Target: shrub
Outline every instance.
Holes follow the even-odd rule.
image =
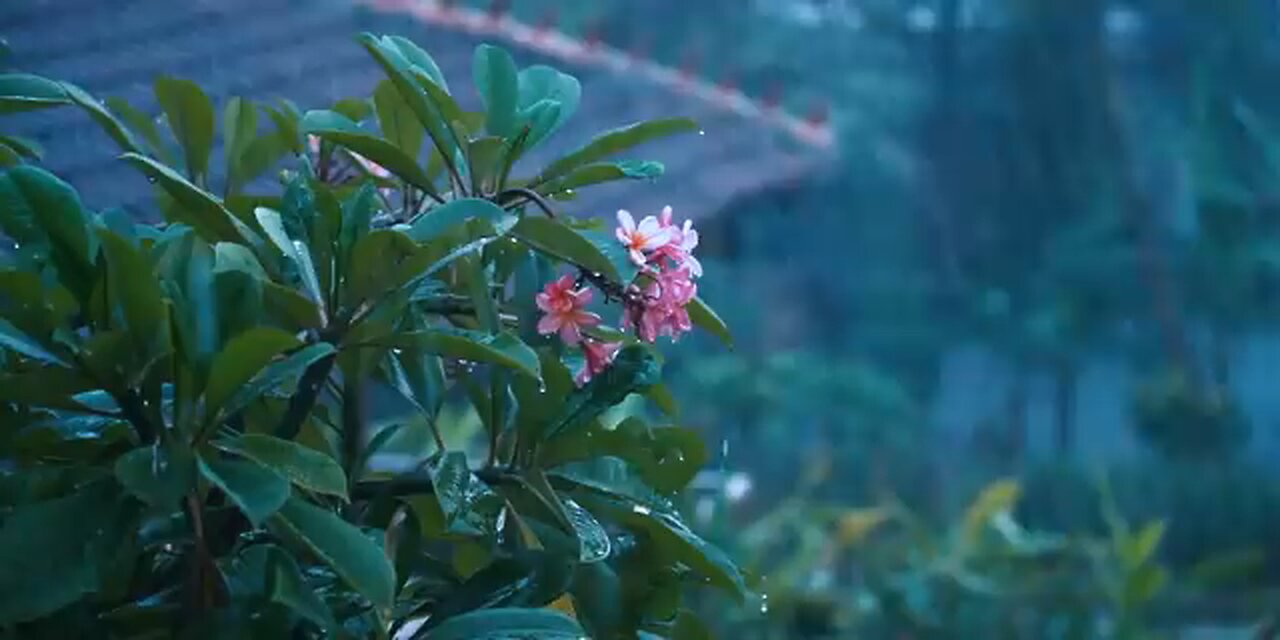
[[[597,417],[635,393],[674,417],[654,343],[700,325],[725,338],[725,325],[696,296],[696,231],[673,223],[670,210],[636,221],[620,213],[618,230],[557,215],[555,201],[596,182],[657,177],[661,164],[607,159],[651,138],[697,129],[685,118],[639,123],[606,133],[526,178],[512,177],[516,161],[566,123],[581,97],[576,79],[546,66],[518,69],[506,51],[483,45],[476,50],[474,76],[484,113],[460,110],[431,56],[405,39],[367,35],[358,38],[387,76],[368,99],[344,100],[325,111],[231,99],[221,109],[225,169],[210,165],[217,118],[211,101],[194,83],[163,77],[154,85],[167,133],[151,117],[120,101],[99,102],[73,85],[26,74],[0,75],[0,113],[63,106],[80,107],[104,128],[154,187],[163,224],[138,224],[118,210],[87,210],[71,187],[36,165],[35,147],[10,135],[0,139],[0,227],[15,243],[0,272],[0,628],[25,637],[422,637],[431,638],[699,636],[701,625],[680,603],[686,588],[710,583],[742,599],[745,584],[736,566],[685,526],[671,502],[707,458],[696,432],[631,418],[608,430]],[[365,465],[392,433],[368,437],[362,397],[381,385],[412,403],[439,450],[402,474],[370,473]],[[475,460],[440,435],[435,418],[448,400],[471,401],[484,424],[488,451]],[[617,328],[605,327],[592,292],[619,310]],[[278,190],[267,194],[250,191],[282,163]]]

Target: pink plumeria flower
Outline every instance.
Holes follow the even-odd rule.
[[[616,230],[615,235],[628,251],[631,260],[638,266],[644,266],[647,261],[646,252],[652,252],[669,243],[672,236],[672,230],[668,228],[663,228],[657,219],[652,216],[644,217],[638,226],[629,212],[625,210],[618,210],[617,217],[619,226]]]
[[[369,173],[375,177],[383,179],[387,179],[391,177],[391,173],[387,169],[380,165],[357,154],[352,154],[355,158]]]
[[[697,288],[691,277],[691,271],[687,265],[663,270],[653,275],[654,281],[644,290],[640,307],[630,308],[623,318],[623,329],[634,329],[642,340],[652,343],[662,334],[676,340],[680,334],[692,330],[692,324],[685,307],[696,295]]]
[[[592,290],[588,288],[577,289],[573,278],[569,274],[545,285],[544,290],[536,295],[535,302],[538,308],[546,314],[537,323],[538,332],[544,335],[558,333],[562,341],[574,346],[582,340],[581,330],[599,325],[599,316],[584,309],[592,298]]]
[[[586,339],[581,343],[585,361],[583,366],[575,376],[575,383],[579,386],[584,385],[597,375],[603,372],[612,362],[622,345],[617,342],[611,343],[601,342],[591,339]]]
[[[700,263],[693,255],[693,250],[697,247],[699,239],[697,231],[693,229],[691,220],[685,220],[682,227],[674,224],[672,218],[673,211],[671,206],[665,206],[659,216],[659,224],[661,228],[670,230],[671,238],[667,243],[653,252],[649,260],[660,262],[664,258],[668,259],[683,267],[687,267],[693,277],[700,277],[703,271]]]

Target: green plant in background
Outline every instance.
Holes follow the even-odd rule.
[[[483,113],[462,112],[430,55],[404,38],[365,35],[358,40],[387,75],[370,97],[303,113],[287,101],[269,105],[231,98],[221,113],[225,169],[210,163],[217,117],[210,99],[193,83],[162,77],[154,86],[168,134],[148,115],[118,100],[101,103],[73,85],[26,74],[0,75],[0,113],[73,105],[86,111],[124,150],[122,158],[154,183],[163,224],[138,224],[118,210],[88,210],[70,186],[35,165],[39,151],[7,137],[0,183],[0,227],[13,242],[0,273],[0,632],[10,637],[370,637],[459,638],[698,637],[703,626],[681,604],[690,586],[715,585],[741,600],[747,587],[734,563],[687,528],[671,502],[706,460],[696,432],[630,417],[610,429],[600,418],[636,393],[674,415],[653,341],[700,325],[725,338],[724,324],[697,297],[689,262],[696,236],[664,217],[622,222],[616,233],[558,216],[550,200],[594,183],[659,175],[660,164],[607,159],[651,138],[697,129],[688,119],[643,122],[609,132],[523,179],[511,170],[522,155],[564,125],[581,99],[577,80],[544,65],[519,70],[506,51],[483,45],[475,51],[474,80],[485,106]],[[397,433],[413,431],[436,450],[393,473],[368,464]],[[367,398],[374,392],[393,392],[414,408],[416,419],[373,432]],[[457,432],[441,426],[458,401],[471,403],[482,430],[480,446],[471,448],[464,417]],[[593,288],[622,308],[622,330],[609,328],[588,308]],[[299,162],[280,174],[282,190],[252,191],[286,157]]]
[[[1118,517],[1104,491],[1103,511],[1111,527],[1102,535],[1048,533],[1027,528],[1013,515],[1022,490],[1016,481],[1002,479],[985,487],[952,524],[939,524],[893,500],[876,507],[860,509],[839,508],[798,494],[742,532],[742,554],[753,571],[767,577],[762,587],[767,603],[767,625],[739,613],[734,633],[753,638],[886,637],[958,638],[1154,638],[1153,604],[1168,582],[1168,571],[1155,559],[1165,526],[1158,520],[1135,530]]]

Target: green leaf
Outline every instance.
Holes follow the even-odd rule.
[[[693,325],[703,329],[715,336],[728,348],[733,349],[733,339],[726,324],[711,307],[706,304],[700,297],[695,297],[685,308]]]
[[[603,274],[614,282],[620,281],[620,274],[608,257],[591,241],[574,229],[560,222],[542,217],[526,216],[517,223],[511,233],[517,238],[534,249],[551,257],[585,268],[590,271]]]
[[[491,135],[510,137],[516,132],[517,103],[519,90],[517,67],[510,54],[503,49],[482,43],[475,50],[473,62],[473,79],[485,107],[486,115],[486,129]]]
[[[625,420],[613,429],[605,429],[597,422],[585,429],[565,433],[544,443],[539,450],[539,462],[548,467],[606,456],[616,457],[631,464],[645,482],[659,492],[670,494],[684,489],[694,478],[708,460],[704,442],[698,431],[673,427],[651,429],[639,418],[632,417]]]
[[[244,514],[254,527],[258,527],[281,508],[290,497],[290,489],[288,481],[278,474],[255,462],[247,461],[223,460],[201,456],[199,460],[199,468],[203,477],[223,491],[227,496]]]
[[[72,396],[89,391],[95,390],[99,387],[88,375],[79,370],[57,367],[45,367],[20,373],[0,374],[0,401],[20,404],[32,407],[44,407],[79,412],[87,411],[85,405],[75,400]]]
[[[472,475],[467,463],[465,453],[456,451],[444,452],[428,469],[433,488],[433,495],[447,526],[462,516],[470,504],[469,491]]]
[[[382,80],[377,86],[373,95],[373,100],[379,128],[384,138],[400,149],[407,157],[416,161],[420,151],[425,131],[414,115],[413,111],[390,80]]]
[[[325,297],[320,287],[319,280],[307,246],[304,242],[292,239],[286,230],[285,221],[279,212],[265,207],[257,207],[254,211],[255,217],[270,241],[288,258],[296,265],[304,287],[312,302],[316,304],[323,317],[324,311],[323,301]]]
[[[255,244],[256,234],[242,223],[214,196],[193,184],[166,166],[150,158],[134,153],[127,153],[120,157],[159,185],[177,204],[177,208],[167,208],[166,212],[173,217],[171,221],[188,225],[209,242],[225,241]]]
[[[963,539],[970,543],[976,541],[984,529],[990,523],[991,519],[1000,513],[1012,509],[1021,495],[1021,487],[1017,481],[1012,479],[1002,479],[991,483],[984,488],[966,511],[963,518],[962,533]]]
[[[422,72],[436,85],[446,92],[449,90],[447,83],[439,67],[428,53],[406,38],[399,36],[384,36],[381,40],[384,47],[393,48],[411,65]]]
[[[612,516],[622,525],[645,534],[674,558],[708,580],[711,584],[727,591],[740,602],[744,602],[747,590],[744,580],[739,570],[721,550],[705,541],[692,531],[677,516],[638,505],[627,506],[615,504],[610,510]]]
[[[293,353],[288,356],[265,367],[247,383],[237,389],[222,407],[224,415],[229,415],[241,409],[249,403],[260,398],[285,382],[295,380],[312,364],[324,358],[334,355],[336,351],[333,346],[327,343],[318,343],[306,347]]]
[[[126,240],[103,227],[97,231],[106,257],[111,296],[122,307],[131,341],[139,355],[152,356],[168,350],[168,315],[160,285],[149,259]]]
[[[240,389],[280,354],[299,345],[299,341],[295,336],[279,329],[268,327],[254,327],[232,338],[214,358],[205,392],[205,406],[206,414],[210,420],[216,419],[222,406]]]
[[[100,589],[98,563],[93,550],[107,535],[103,525],[119,509],[119,503],[103,484],[96,484],[65,497],[22,505],[8,513],[0,526],[0,625],[9,625],[49,615]]]
[[[208,159],[212,147],[215,122],[215,114],[212,102],[198,85],[190,81],[169,77],[157,77],[153,86],[157,101],[165,113],[169,128],[183,150],[188,175],[199,182],[207,175]]]
[[[477,331],[441,328],[437,329],[404,333],[379,341],[379,345],[394,348],[421,350],[450,358],[495,364],[517,371],[536,380],[540,377],[540,364],[537,352],[508,332],[503,332],[492,335]]]
[[[565,614],[545,609],[507,608],[489,608],[453,617],[431,630],[424,636],[424,640],[507,640],[511,638],[525,638],[541,640],[581,640],[585,633],[577,622]]]
[[[30,160],[39,161],[44,152],[42,148],[36,141],[23,137],[0,134],[0,144],[12,149],[15,153],[22,157]]]
[[[68,104],[69,99],[60,83],[33,74],[0,74],[0,114],[52,107]]]
[[[626,179],[653,180],[663,175],[665,168],[660,162],[629,162],[620,163],[598,163],[586,165],[575,169],[566,176],[543,183],[537,187],[537,192],[554,197],[569,194],[565,193],[585,186]]]
[[[699,128],[693,120],[686,118],[670,118],[636,123],[601,134],[582,147],[549,164],[534,181],[535,185],[566,175],[578,168],[598,161],[609,156],[632,148],[649,141],[675,134],[695,131]]]
[[[558,415],[541,433],[531,435],[535,441],[550,438],[562,433],[572,433],[588,425],[605,411],[620,403],[633,392],[642,392],[660,380],[661,368],[653,354],[648,348],[632,344],[621,349],[610,366],[602,373],[594,377],[583,387],[572,392],[562,406]]]
[[[559,129],[577,110],[581,97],[581,86],[576,78],[545,65],[535,65],[520,71],[518,78],[518,98],[522,119],[534,127],[528,145],[532,147]]]
[[[612,550],[612,542],[607,532],[598,520],[588,511],[572,499],[560,498],[565,513],[574,530],[579,543],[579,561],[583,563],[591,563],[600,562],[608,558]]]
[[[356,124],[340,114],[330,111],[308,111],[302,120],[302,128],[304,133],[315,135],[342,146],[379,165],[416,187],[433,194],[437,193],[435,187],[414,158],[395,145],[360,129]]]
[[[396,582],[392,564],[379,546],[357,529],[332,513],[295,497],[290,499],[270,521],[272,528],[297,540],[333,569],[341,579],[379,608],[388,608],[394,603]]]
[[[487,200],[476,198],[464,198],[430,209],[414,221],[407,233],[414,240],[420,243],[428,242],[442,236],[447,232],[472,219],[485,220],[498,226],[500,222],[515,216]]]
[[[1161,521],[1152,521],[1137,532],[1123,539],[1118,550],[1120,556],[1126,567],[1136,568],[1146,563],[1155,553],[1165,532],[1165,523]]]
[[[58,270],[60,281],[83,300],[88,297],[96,280],[95,266],[97,246],[89,227],[89,221],[77,194],[69,185],[43,169],[30,166],[19,166],[0,173],[0,216],[24,217],[38,228],[48,240],[53,261]],[[5,229],[10,229],[11,220],[5,220]]]
[[[87,113],[117,144],[125,153],[136,153],[141,154],[143,150],[131,132],[97,100],[78,87],[69,83],[63,82],[62,86],[69,99]]]
[[[146,143],[149,151],[163,162],[167,164],[171,162],[171,157],[160,136],[155,120],[148,114],[134,107],[122,98],[114,97],[108,97],[105,101],[106,107],[132,130],[138,133]]]
[[[47,363],[65,366],[71,366],[59,357],[45,348],[35,340],[4,319],[0,317],[0,348],[5,348],[21,354]]]
[[[1169,572],[1159,565],[1147,564],[1128,574],[1125,580],[1122,596],[1122,605],[1126,608],[1135,608],[1153,600],[1166,585],[1169,579]]]
[[[332,458],[325,454],[297,443],[261,434],[243,434],[231,440],[218,441],[214,443],[220,449],[237,454],[256,462],[310,491],[347,498],[347,483],[342,467]]]
[[[457,147],[453,132],[437,101],[431,98],[424,87],[415,77],[412,71],[417,70],[422,77],[430,81],[424,86],[439,87],[442,93],[447,91],[443,84],[443,78],[428,56],[410,43],[402,49],[402,39],[379,38],[365,32],[357,39],[375,59],[396,87],[402,97],[428,133],[444,161],[450,167],[454,167],[454,151]]]
[[[139,447],[119,457],[115,462],[114,469],[117,480],[129,492],[151,506],[164,509],[174,509],[182,497],[194,486],[195,470],[195,461],[190,450],[184,445],[169,443],[163,445],[158,444]]]
[[[228,191],[234,191],[243,179],[240,169],[240,160],[245,151],[257,137],[257,109],[251,101],[240,97],[232,97],[227,102],[223,110],[223,140],[226,175],[229,182]]]
[[[331,632],[337,625],[332,612],[323,599],[305,580],[297,562],[293,557],[278,547],[272,546],[268,558],[266,591],[270,596],[271,601],[279,603],[291,609],[317,625],[327,633]]]
[[[431,256],[406,234],[399,231],[387,229],[377,229],[364,236],[352,250],[346,284],[347,304],[354,306],[362,301],[373,299],[405,284],[417,276],[430,265]]]

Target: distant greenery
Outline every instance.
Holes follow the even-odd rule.
[[[687,527],[672,502],[708,458],[698,433],[669,424],[677,409],[662,381],[656,337],[701,327],[728,341],[725,324],[698,298],[687,267],[695,237],[664,229],[643,246],[603,225],[558,217],[553,199],[596,183],[656,176],[662,165],[608,159],[644,141],[698,129],[684,118],[637,123],[606,133],[528,176],[514,177],[511,165],[567,122],[582,96],[577,79],[546,66],[518,69],[508,53],[486,45],[475,50],[474,81],[486,107],[482,113],[462,112],[430,55],[405,38],[364,34],[358,40],[386,75],[371,95],[303,113],[288,100],[267,104],[234,97],[216,109],[197,84],[168,77],[155,80],[159,119],[114,98],[103,103],[71,84],[25,74],[0,74],[0,113],[78,107],[103,128],[152,185],[164,223],[139,225],[118,209],[90,209],[67,183],[39,167],[39,147],[13,136],[0,136],[0,228],[11,241],[0,269],[0,638],[563,638],[706,637],[703,623],[687,608],[689,593],[710,585],[741,601],[749,588],[735,563]],[[375,430],[368,425],[374,391],[412,407],[415,419]],[[633,416],[616,425],[601,420],[638,394],[667,414],[652,424]],[[401,431],[403,440],[431,443],[405,465],[369,465]],[[624,315],[620,331],[584,307],[595,290]],[[481,435],[478,444],[457,416],[459,403],[471,404]],[[635,233],[676,223],[648,216]],[[252,192],[277,169],[276,189]],[[217,136],[225,157],[210,158]]]

